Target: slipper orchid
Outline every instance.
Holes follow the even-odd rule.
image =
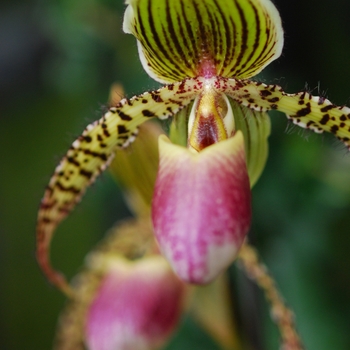
[[[186,285],[174,274],[166,260],[157,251],[149,218],[145,219],[138,218],[123,221],[116,224],[94,250],[89,253],[85,260],[84,269],[73,279],[72,288],[76,296],[69,301],[60,317],[54,344],[54,350],[70,349],[111,350],[117,349],[124,350],[132,349],[137,350],[159,349],[163,347],[169,340],[177,328],[181,315],[184,310],[189,291]]]
[[[99,349],[103,350],[116,349],[138,349],[143,350],[160,348],[169,338],[178,324],[182,309],[184,286],[176,277],[163,257],[159,256],[153,256],[134,262],[119,258],[109,258],[107,270],[96,294],[90,305],[86,317],[86,341],[90,350]]]
[[[170,261],[176,271],[184,280],[197,283],[208,283],[232,262],[249,228],[250,218],[250,188],[261,174],[266,158],[269,123],[266,111],[279,110],[299,126],[310,129],[318,133],[331,132],[350,148],[350,108],[336,106],[323,97],[316,97],[307,92],[288,94],[281,87],[249,80],[280,55],[283,47],[283,32],[278,12],[270,0],[127,0],[123,29],[136,37],[142,65],[151,77],[166,85],[157,90],[122,100],[115,106],[110,107],[101,119],[89,125],[71,147],[56,169],[45,192],[39,212],[37,231],[37,255],[40,266],[51,281],[67,293],[69,289],[63,277],[53,270],[50,264],[48,251],[51,238],[59,222],[66,217],[80,200],[86,189],[108,165],[119,147],[127,147],[136,138],[138,126],[151,118],[165,119],[172,116],[180,124],[185,122],[186,128],[176,130],[185,135],[186,144],[174,145],[164,138],[160,137],[160,162],[153,203],[153,220],[160,249]],[[178,144],[178,137],[171,137]]]

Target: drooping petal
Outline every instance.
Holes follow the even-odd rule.
[[[125,198],[130,209],[136,217],[150,216],[150,208],[152,200],[158,165],[158,137],[164,133],[159,123],[150,121],[143,124],[139,127],[139,134],[132,146],[132,152],[128,149],[117,151],[110,167],[110,171],[116,178],[118,182],[122,187]]]
[[[333,104],[327,99],[321,96],[313,96],[307,92],[301,92],[294,94],[287,94],[279,85],[268,85],[247,80],[239,81],[231,79],[221,83],[219,90],[225,90],[227,94],[239,103],[249,108],[261,112],[271,110],[278,110],[287,114],[287,116],[295,124],[303,128],[311,129],[317,133],[328,132],[332,133],[339,139],[350,149],[350,108],[345,106],[337,106]]]
[[[94,298],[88,308],[86,319],[86,342],[90,350],[142,350],[157,349],[164,344],[174,330],[181,314],[184,295],[184,286],[173,273],[164,258],[160,256],[146,257],[135,262],[131,262],[120,258],[110,258],[107,269]]]
[[[249,229],[251,215],[250,198],[250,189],[244,150],[244,142],[242,134],[239,130],[235,136],[208,147],[198,154],[183,147],[171,144],[165,136],[160,136],[160,162],[152,206],[152,217],[156,236],[161,250],[170,262],[177,274],[185,281],[201,284],[210,282],[233,261]]]
[[[152,117],[157,117],[163,119],[172,115],[191,102],[198,90],[196,79],[166,86],[156,91],[148,92],[134,97],[129,100],[124,99],[115,107],[111,107],[101,119],[87,126],[83,133],[74,143],[56,168],[43,197],[38,215],[37,230],[37,259],[43,271],[50,280],[68,294],[69,289],[64,278],[52,269],[49,260],[49,246],[53,233],[60,221],[66,217],[79,201],[88,186],[92,184],[99,174],[105,170],[112,158],[117,147],[126,147],[134,140],[137,130],[137,126]]]
[[[139,55],[144,68],[151,77],[160,82],[173,82],[182,80],[188,77],[202,76],[207,77],[216,76],[242,78],[246,78],[256,75],[269,63],[280,56],[283,45],[283,32],[279,15],[271,0],[132,0],[127,0],[128,6],[125,13],[123,28],[126,33],[132,33],[138,41]]]
[[[236,129],[242,131],[244,137],[246,158],[247,158],[247,165],[251,188],[252,188],[260,176],[265,166],[268,154],[268,138],[270,134],[270,119],[267,113],[255,111],[239,104],[235,100],[230,99],[232,110],[234,116]]]
[[[172,119],[171,124],[169,128],[169,137],[172,143],[183,146],[183,147],[187,147],[188,143],[189,116],[193,107],[193,103],[191,103],[180,111],[181,112],[176,113]]]

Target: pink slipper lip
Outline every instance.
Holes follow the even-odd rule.
[[[196,284],[205,284],[211,282],[226,268],[232,263],[249,229],[251,218],[251,194],[246,164],[242,132],[238,131],[234,136],[228,139],[214,144],[197,153],[173,144],[164,136],[159,137],[160,162],[152,205],[152,216],[155,233],[161,251],[168,260],[177,274],[183,281]]]
[[[92,350],[139,350],[156,349],[164,345],[176,327],[183,309],[183,305],[185,288],[183,283],[179,280],[163,257],[155,256],[141,259],[135,262],[120,258],[113,258],[105,275],[87,312],[85,327],[88,348]]]

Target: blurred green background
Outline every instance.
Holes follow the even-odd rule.
[[[64,297],[47,283],[38,268],[34,257],[36,214],[43,191],[55,166],[70,144],[88,123],[99,117],[101,108],[107,101],[111,83],[118,81],[123,83],[128,96],[159,86],[146,76],[139,62],[134,38],[121,30],[124,5],[121,0],[61,0],[29,1],[11,0],[0,3],[0,290],[0,349],[47,349],[51,347],[57,317],[64,303]],[[276,280],[288,304],[294,309],[298,328],[308,350],[350,350],[350,156],[344,146],[330,135],[318,135],[292,127],[281,113],[273,113],[270,156],[264,173],[253,191],[254,220],[251,232],[251,238]],[[282,16],[285,33],[285,47],[282,57],[259,76],[264,82],[281,84],[289,92],[301,91],[307,85],[317,95],[321,93],[337,104],[347,104],[350,94],[350,1],[300,0],[291,1],[274,0]],[[92,188],[71,217],[61,226],[53,243],[53,264],[72,277],[82,263],[84,256],[117,219],[129,215],[118,190],[109,175],[104,175]],[[257,324],[253,337],[258,337],[253,349],[278,349],[278,335],[269,318],[268,309],[260,292],[255,292],[255,304],[245,300],[239,301],[243,324]],[[180,349],[216,349],[195,333],[189,332],[189,323],[177,340]]]

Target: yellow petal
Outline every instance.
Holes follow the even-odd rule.
[[[271,110],[278,110],[285,113],[290,120],[295,124],[303,128],[311,129],[317,133],[328,132],[332,133],[339,139],[350,149],[350,108],[345,106],[337,106],[333,104],[327,99],[321,96],[313,96],[307,92],[301,92],[294,94],[287,94],[279,85],[267,85],[247,80],[243,81],[237,81],[232,79],[222,83],[220,88],[239,103],[245,106],[260,112]]]
[[[66,217],[80,200],[85,191],[95,180],[100,173],[104,171],[112,159],[117,146],[126,147],[134,140],[137,132],[137,126],[152,117],[166,118],[175,113],[191,102],[196,93],[192,81],[170,85],[156,91],[148,92],[128,100],[124,99],[115,107],[111,107],[101,119],[87,126],[82,134],[72,145],[57,167],[44,194],[38,215],[37,230],[37,258],[42,270],[51,281],[69,295],[69,288],[64,278],[51,268],[49,258],[49,247],[54,231],[62,219]]]

